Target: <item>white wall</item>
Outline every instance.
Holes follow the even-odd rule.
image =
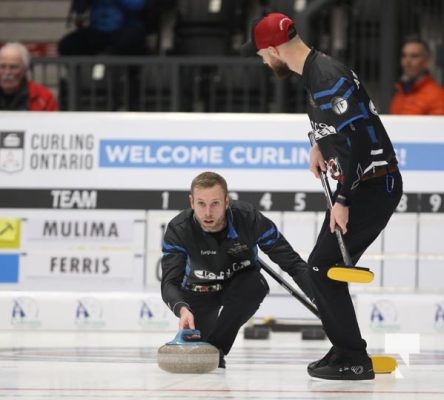
[[[325,201],[320,184],[308,171],[308,119],[302,115],[74,113],[1,113],[0,142],[0,291],[33,291],[148,292],[159,294],[158,267],[163,226],[187,203],[188,188],[193,177],[204,170],[215,170],[226,177],[234,196],[254,203],[275,221],[285,235],[303,257],[307,257],[315,241],[325,207]],[[360,265],[371,267],[376,277],[370,288],[418,289],[442,293],[444,289],[443,248],[441,238],[444,225],[442,200],[444,196],[444,117],[402,117],[382,116],[397,150],[405,185],[405,196],[387,228],[361,259]],[[113,234],[87,233],[92,223],[117,229]],[[284,290],[270,280],[273,294],[282,295]],[[50,222],[59,228],[49,233],[42,228]],[[61,234],[62,225],[72,227],[70,232]]]

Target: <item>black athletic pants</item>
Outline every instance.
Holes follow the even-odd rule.
[[[330,213],[327,212],[315,246],[308,260],[310,267],[310,276],[316,304],[326,333],[332,344],[346,352],[363,352],[366,348],[366,342],[362,338],[347,283],[330,280],[326,275],[328,268],[336,264],[344,264],[336,236],[330,232],[329,223]],[[355,192],[350,210],[347,232],[344,236],[344,241],[355,266],[364,252],[378,236],[385,227],[396,208],[402,195],[402,179],[399,171],[391,174],[393,178],[393,188],[391,188],[392,181],[386,176],[370,179],[360,183]]]
[[[228,354],[235,340],[239,330],[255,313],[263,300],[269,291],[269,287],[265,279],[258,270],[248,269],[237,273],[229,280],[224,285],[223,289],[218,292],[203,293],[189,292],[185,292],[185,300],[190,306],[195,319],[195,323],[196,329],[200,330],[202,339],[222,350],[224,354]]]

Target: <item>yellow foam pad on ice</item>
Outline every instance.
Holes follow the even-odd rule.
[[[387,374],[392,372],[395,371],[396,367],[397,367],[397,363],[396,359],[390,356],[380,355],[372,355],[374,356],[370,356],[375,374]]]

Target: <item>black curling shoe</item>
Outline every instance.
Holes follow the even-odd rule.
[[[319,360],[311,363],[307,366],[307,371],[309,375],[315,378],[330,380],[371,380],[375,378],[371,358],[366,354],[359,354],[349,355],[339,354],[333,346],[325,357]]]

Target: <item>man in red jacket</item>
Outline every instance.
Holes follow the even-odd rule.
[[[409,115],[444,115],[444,90],[432,78],[429,72],[431,61],[431,57],[429,47],[426,42],[416,37],[412,37],[405,40],[402,48],[401,57],[402,77],[396,84],[396,92],[391,102],[390,111],[391,114]]]
[[[47,88],[32,81],[27,79],[27,73],[29,68],[30,56],[26,48],[21,43],[6,43],[0,50],[0,110],[19,111],[56,111],[59,109],[57,101],[51,91]]]

